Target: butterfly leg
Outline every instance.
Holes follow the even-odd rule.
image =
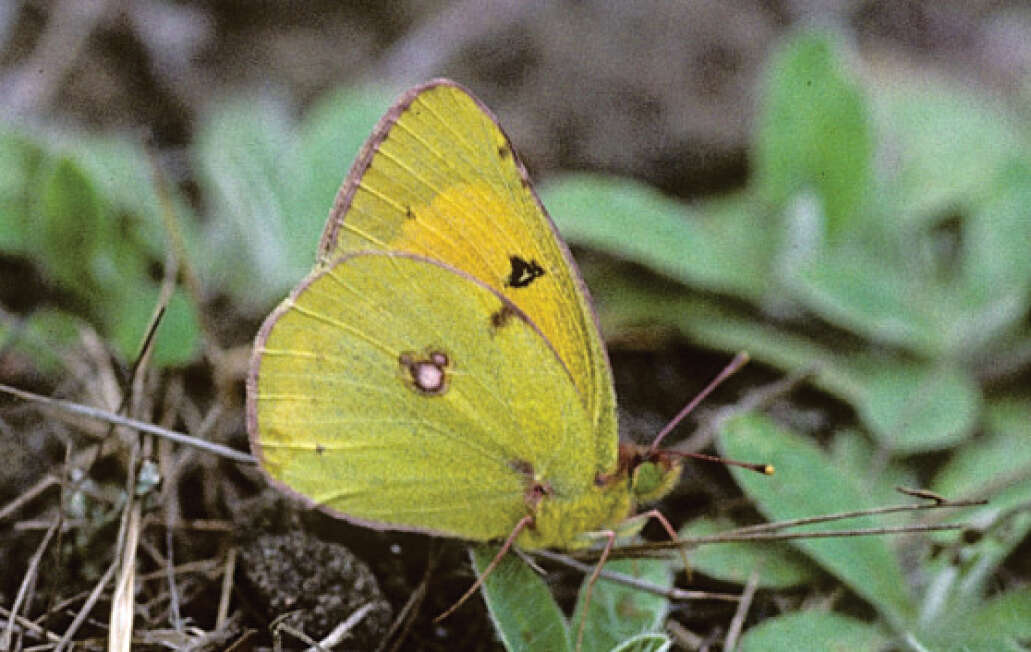
[[[605,537],[607,541],[600,555],[599,560],[588,580],[584,596],[583,607],[577,633],[576,652],[581,652],[585,625],[594,585],[612,549],[617,536],[616,532],[612,530],[604,530],[592,534],[592,536]]]
[[[522,518],[513,529],[495,557],[480,575],[471,587],[450,607],[444,612],[433,619],[435,623],[439,622],[448,617],[476,592],[490,574],[496,567],[511,547],[514,541],[522,530],[533,522],[533,518],[530,514]]]
[[[680,541],[676,531],[665,516],[657,509],[651,509],[651,510],[641,513],[627,519],[620,524],[621,529],[628,526],[639,530],[646,523],[648,519],[655,518],[667,533],[673,542],[679,544]],[[678,545],[678,549],[682,558],[685,572],[690,577],[691,570],[686,553],[683,547]]]

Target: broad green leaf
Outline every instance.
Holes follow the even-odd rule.
[[[993,192],[998,172],[1017,158],[1028,159],[1028,131],[1018,121],[973,92],[931,82],[910,79],[904,83],[871,85],[873,106],[885,151],[886,177],[891,180],[887,192],[893,197],[894,213],[901,223],[916,225],[939,219],[944,214],[975,208]]]
[[[764,294],[769,282],[768,269],[772,252],[769,240],[773,225],[761,215],[757,203],[745,196],[737,196],[721,201],[690,207],[669,198],[649,187],[634,181],[594,175],[577,174],[564,176],[543,186],[542,197],[564,238],[645,266],[689,285],[757,300]]]
[[[564,617],[544,581],[514,554],[508,553],[483,583],[481,590],[496,631],[509,652],[543,650],[568,651],[572,650]],[[500,549],[496,546],[476,546],[469,549],[475,573],[481,574]]]
[[[666,635],[658,633],[651,633],[638,635],[630,638],[613,648],[610,652],[666,652],[672,648],[672,642]]]
[[[582,650],[609,650],[619,646],[638,635],[661,631],[668,613],[669,604],[666,598],[626,586],[600,577],[595,585],[588,608],[584,630]],[[673,575],[669,563],[663,560],[615,560],[606,563],[605,569],[638,578],[663,588],[672,587]],[[583,612],[583,603],[586,592],[586,581],[581,589],[570,627],[570,636],[575,638]]]
[[[163,261],[169,250],[164,219],[164,208],[159,197],[154,165],[140,144],[130,139],[114,136],[76,138],[70,147],[73,155],[97,186],[98,191],[112,210],[122,218],[121,237],[156,261]],[[188,205],[179,195],[171,179],[165,179],[163,190],[173,211],[188,254],[196,251],[198,237],[196,219]]]
[[[139,355],[144,336],[158,302],[159,288],[155,283],[142,278],[136,285],[127,284],[121,293],[108,299],[106,307],[106,327],[117,349],[125,361],[133,361]],[[160,367],[186,364],[194,359],[198,351],[200,339],[199,321],[192,303],[181,290],[177,290],[171,297],[154,341],[153,363]]]
[[[41,266],[47,275],[80,300],[77,309],[87,313],[126,359],[133,357],[155,304],[157,289],[148,269],[152,263],[163,260],[167,250],[158,202],[150,173],[150,167],[141,149],[129,141],[120,139],[65,137],[58,153],[45,160],[39,171],[40,180],[30,212],[23,219],[32,225],[21,245]],[[155,362],[159,365],[183,363],[193,358],[198,338],[196,316],[182,295],[173,300],[156,344]],[[188,232],[193,222],[188,216],[182,225]]]
[[[32,229],[39,224],[31,217],[31,198],[38,191],[35,183],[43,153],[28,135],[15,126],[0,124],[0,178],[0,253],[29,253]]]
[[[1031,174],[1018,167],[997,184],[999,194],[976,213],[963,219],[959,265],[951,260],[935,260],[936,254],[920,255],[921,247],[933,251],[933,235],[926,229],[910,229],[908,240],[901,248],[907,253],[904,260],[873,246],[862,247],[857,244],[829,249],[791,270],[786,279],[799,301],[828,321],[880,343],[900,347],[927,357],[963,360],[973,357],[987,344],[1024,317],[1031,297],[1031,262],[1026,254],[1026,243],[1031,241],[1031,220],[1027,220],[1026,205],[1031,199]]]
[[[878,359],[871,356],[856,355],[840,359],[840,371],[849,378],[851,401],[873,433],[884,447],[901,454],[917,453],[949,447],[966,439],[973,431],[980,409],[980,390],[975,379],[964,369],[945,363],[907,361],[889,358]]]
[[[807,584],[816,577],[816,570],[806,558],[785,543],[764,541],[755,543],[739,542],[699,545],[689,551],[689,560],[692,570],[720,580],[742,584],[747,583],[754,569],[759,571],[758,584],[760,588],[782,589]],[[710,535],[732,530],[737,526],[727,519],[711,519],[702,517],[692,520],[680,530],[679,535],[681,539]]]
[[[1024,587],[1004,593],[993,598],[951,618],[935,623],[932,633],[939,642],[939,649],[1002,650],[1026,650],[1026,643],[1031,637],[1031,589]]]
[[[211,201],[211,217],[206,235],[207,251],[205,268],[215,284],[229,292],[246,310],[261,310],[286,293],[314,264],[318,240],[333,203],[334,194],[343,180],[361,146],[389,101],[385,91],[364,89],[340,91],[318,103],[299,129],[290,123],[282,106],[272,101],[241,99],[224,104],[203,124],[196,146],[202,185]]]
[[[872,163],[874,147],[866,101],[858,86],[850,79],[837,52],[837,39],[827,33],[807,32],[795,36],[773,57],[760,106],[754,155],[757,181],[761,194],[774,205],[783,206],[794,194],[807,190],[814,191],[820,200],[826,220],[824,234],[831,243],[841,239],[861,225],[862,211],[872,189]]]
[[[1031,302],[1031,258],[1028,254],[1028,245],[1031,241],[1031,221],[1028,217],[1028,208],[1031,204],[1031,168],[1016,165],[1003,176],[997,193],[985,201],[982,207],[964,220],[962,268],[953,293],[957,306],[955,323],[948,328],[952,350],[972,356],[999,334],[1020,325]]]
[[[876,464],[871,464],[871,459],[878,459],[879,453],[870,437],[857,428],[848,428],[835,432],[828,451],[832,464],[857,480],[871,503],[883,505],[893,504],[906,500],[895,488],[900,487],[917,487],[923,484],[919,476],[907,465],[901,462],[886,459]],[[887,523],[901,525],[908,522],[909,514],[896,514],[883,516]]]
[[[970,523],[981,528],[991,528],[987,534],[964,549],[962,575],[955,580],[947,599],[955,604],[953,611],[962,611],[979,602],[983,594],[996,580],[996,570],[1031,531],[1031,515],[1019,508],[1031,502],[1031,402],[1016,399],[992,403],[986,411],[986,430],[983,436],[958,448],[938,473],[931,485],[933,490],[951,499],[988,498],[989,504],[951,513],[946,517],[948,521]],[[938,573],[948,573],[949,569],[938,568]],[[947,604],[941,606],[942,611],[950,609]]]
[[[35,218],[39,226],[31,232],[29,246],[39,257],[49,275],[64,286],[83,297],[90,297],[103,290],[103,283],[112,275],[106,263],[108,248],[114,246],[116,238],[107,209],[98,194],[93,182],[75,162],[65,156],[52,161],[42,178]]]
[[[788,614],[768,619],[745,632],[737,649],[743,652],[794,652],[800,649],[843,652],[862,651],[878,652],[887,648],[892,640],[875,626],[856,619],[831,612],[808,610]]]
[[[886,260],[876,252],[850,247],[829,250],[787,276],[796,297],[807,307],[831,323],[880,343],[897,346],[929,356],[939,356],[946,347],[941,326],[955,317],[945,310],[950,305],[942,301],[937,287],[907,275],[906,269],[893,266],[890,258]]]
[[[772,521],[792,519],[873,507],[858,481],[833,466],[829,458],[818,448],[801,437],[779,427],[766,417],[758,415],[745,415],[728,420],[720,430],[718,441],[722,454],[732,458],[764,461],[775,466],[776,474],[769,477],[731,468],[736,481],[755,502],[762,513]],[[895,625],[911,622],[914,613],[913,601],[906,588],[907,583],[888,539],[883,537],[867,536],[811,540],[801,539],[791,543],[872,604]],[[803,531],[879,527],[884,524],[871,516],[848,521],[816,524],[798,530]]]
[[[993,509],[1016,506],[1031,498],[1031,404],[1026,400],[1011,399],[991,403],[986,410],[986,431],[983,436],[957,449],[937,474],[933,483],[934,490],[955,499],[984,494],[989,490]]]
[[[287,183],[287,168],[292,165],[293,132],[282,107],[270,100],[238,99],[221,105],[201,123],[195,147],[200,184],[208,203],[209,216],[204,235],[204,255],[198,258],[207,281],[230,294],[244,310],[262,310],[285,294],[312,266],[315,238],[302,245],[296,242],[290,231],[291,220],[286,216],[293,215]],[[324,222],[325,212],[316,219]]]

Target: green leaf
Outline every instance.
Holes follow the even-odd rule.
[[[996,336],[1020,325],[1031,303],[1031,258],[1028,254],[1027,243],[1031,242],[1031,221],[1028,217],[1028,208],[1031,204],[1031,170],[1024,166],[1014,166],[1003,178],[1001,188],[976,212],[964,220],[962,268],[953,293],[957,304],[955,323],[948,330],[951,348],[972,357]]]
[[[1031,173],[1015,167],[993,200],[986,202],[982,210],[964,219],[959,273],[935,271],[933,263],[921,268],[916,254],[921,240],[930,241],[932,235],[914,230],[905,248],[908,260],[900,261],[874,248],[854,245],[829,248],[790,270],[786,278],[796,297],[810,309],[832,323],[877,342],[897,346],[931,358],[944,357],[960,360],[972,358],[992,339],[1012,328],[1026,313],[1031,296],[1031,257],[1026,256],[1026,243],[1031,241],[1031,220],[1027,220],[1026,207],[1031,200]]]
[[[283,108],[270,100],[239,99],[222,105],[201,124],[195,147],[201,188],[208,200],[210,213],[204,236],[204,255],[199,258],[204,278],[228,293],[245,310],[260,311],[283,295],[312,268],[318,233],[302,245],[290,232],[292,210],[287,171],[292,164],[293,133]]]
[[[91,180],[74,161],[66,157],[61,157],[52,162],[42,179],[36,217],[38,228],[31,233],[30,247],[36,252],[49,275],[64,286],[87,299],[102,291],[104,281],[109,277],[105,254],[106,249],[114,245],[116,238],[107,209]]]
[[[121,293],[108,299],[106,307],[106,328],[116,348],[124,360],[133,362],[139,354],[142,342],[158,301],[159,289],[152,281],[140,279],[136,284],[127,284]],[[200,339],[199,320],[193,305],[181,289],[172,295],[154,340],[153,364],[160,367],[182,365],[192,361],[198,352]]]
[[[829,249],[788,275],[788,280],[796,296],[804,305],[832,323],[877,342],[901,347],[929,356],[938,356],[947,348],[943,338],[946,331],[941,327],[954,317],[946,311],[948,304],[943,302],[936,288],[908,274],[906,269],[897,267],[876,252],[849,247]]]
[[[319,238],[333,203],[333,198],[359,149],[388,102],[383,90],[353,89],[340,91],[319,102],[299,129],[290,122],[283,107],[272,100],[243,98],[222,104],[203,124],[196,145],[202,187],[211,201],[211,216],[205,237],[207,245],[205,261],[206,276],[232,296],[245,310],[260,311],[289,291],[313,266]]]
[[[1026,641],[1031,639],[1031,589],[1025,587],[1006,592],[953,617],[936,623],[933,631],[940,644],[939,649],[1004,650],[1025,650]]]
[[[49,277],[80,300],[79,309],[100,322],[98,330],[113,340],[114,347],[128,360],[134,356],[156,302],[157,287],[149,275],[149,264],[166,256],[164,227],[149,165],[141,148],[131,141],[115,138],[68,138],[62,143],[61,154],[48,158],[39,171],[39,187],[27,221],[33,225],[22,243],[23,253],[34,256]],[[174,297],[155,345],[155,364],[182,364],[194,358],[198,340],[197,317],[184,296]],[[189,232],[193,221],[188,215],[180,224]]]
[[[543,650],[568,651],[572,650],[565,619],[544,581],[515,555],[508,553],[480,587],[498,635],[509,652]],[[476,546],[469,549],[475,571],[479,576],[500,550],[498,546]]]
[[[934,490],[954,498],[980,494],[991,489],[993,508],[1009,508],[1022,503],[1031,491],[1031,457],[1031,403],[1025,399],[996,400],[987,406],[985,431],[983,436],[957,449],[939,471],[933,483]],[[1028,477],[1023,489],[1011,495],[1008,490],[1020,487],[1021,474],[1025,470]],[[999,479],[1012,478],[1015,483],[999,485]]]
[[[716,202],[708,202],[694,210],[643,184],[629,180],[594,175],[578,174],[565,176],[544,186],[541,195],[564,237],[571,242],[588,246],[649,267],[658,272],[690,285],[756,300],[762,297],[769,283],[769,268],[772,249],[768,244],[772,225],[762,216],[754,201],[743,195]]]
[[[87,136],[74,139],[69,148],[71,154],[95,182],[99,193],[121,220],[120,237],[128,245],[156,261],[163,261],[169,250],[163,203],[155,176],[154,164],[140,142],[117,136]],[[167,199],[172,211],[187,254],[198,255],[200,236],[196,217],[189,205],[180,195],[171,180],[166,178],[160,191],[168,194]]]
[[[759,570],[758,587],[780,589],[803,585],[813,581],[816,576],[815,568],[807,559],[785,543],[764,541],[755,543],[747,542],[722,543],[701,545],[690,550],[689,559],[692,570],[720,580],[744,584],[748,581],[753,570]],[[692,520],[679,531],[679,538],[684,539],[716,534],[734,529],[736,524],[727,519],[711,519],[703,517]]]
[[[737,459],[759,460],[775,465],[776,473],[773,477],[762,476],[739,469],[730,469],[737,482],[770,520],[785,520],[873,507],[858,480],[833,467],[829,458],[818,448],[801,437],[777,426],[762,415],[744,415],[727,421],[721,428],[718,441],[722,454]],[[791,543],[872,604],[896,626],[910,622],[914,615],[914,606],[903,573],[887,538],[872,536],[812,540],[802,539]],[[870,516],[848,521],[817,524],[798,529],[802,531],[881,527],[884,523]]]
[[[666,598],[636,589],[599,577],[593,590],[584,625],[582,650],[608,650],[618,647],[638,635],[661,631],[668,613],[669,604]],[[674,575],[668,562],[660,560],[614,560],[606,563],[605,569],[638,578],[663,588],[671,588]],[[582,586],[571,623],[571,636],[575,637],[582,617],[587,586],[585,582]]]
[[[672,642],[666,635],[657,633],[637,635],[612,648],[611,652],[666,652],[672,648]]]
[[[981,393],[976,380],[964,369],[945,363],[923,362],[855,355],[850,358],[841,358],[839,366],[842,374],[848,378],[846,391],[865,422],[883,446],[900,454],[908,454],[942,449],[963,441],[973,432],[980,411]]]
[[[757,182],[763,196],[775,205],[782,206],[794,195],[805,190],[816,191],[826,218],[824,233],[831,241],[840,240],[861,225],[862,211],[872,188],[872,163],[874,148],[866,101],[857,85],[848,77],[837,51],[837,39],[826,33],[810,32],[797,35],[774,56],[761,102],[754,156]]]
[[[998,172],[1015,160],[1029,158],[1027,131],[1021,128],[1020,121],[1004,113],[973,92],[937,83],[910,79],[904,84],[871,84],[877,124],[887,148],[890,184],[886,192],[892,197],[893,212],[901,224],[917,225],[956,211],[974,209],[994,192]]]
[[[947,521],[969,523],[982,528],[992,527],[991,532],[963,551],[964,572],[948,598],[956,601],[956,608],[950,611],[961,611],[979,602],[984,592],[996,581],[996,570],[1031,531],[1031,516],[1019,509],[1031,501],[1031,406],[1027,400],[1013,399],[991,403],[986,411],[986,427],[983,436],[958,448],[940,470],[931,484],[931,489],[949,498],[987,497],[989,504],[961,510],[948,515]]]
[[[39,225],[32,217],[31,205],[33,197],[37,191],[37,180],[43,153],[26,133],[14,126],[0,125],[0,168],[3,172],[0,176],[0,252],[11,253],[29,253],[32,230]]]
[[[742,636],[738,650],[745,652],[759,651],[768,652],[794,652],[802,646],[810,650],[870,651],[875,652],[888,648],[892,640],[874,626],[859,620],[831,612],[808,610],[768,619],[750,629]]]
[[[883,460],[877,464],[870,464],[871,460],[884,456],[865,433],[857,428],[846,428],[835,432],[828,451],[832,465],[858,480],[871,503],[885,505],[898,502],[903,497],[894,487],[913,487],[922,486],[923,482],[919,475],[908,465],[900,461]],[[886,523],[902,525],[910,522],[907,514],[883,515]]]

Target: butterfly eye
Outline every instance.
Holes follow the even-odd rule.
[[[407,384],[419,393],[427,395],[441,395],[447,391],[448,381],[448,369],[450,362],[447,354],[440,351],[432,351],[423,358],[417,358],[417,354],[409,352],[403,353],[398,357],[399,365],[406,378]]]

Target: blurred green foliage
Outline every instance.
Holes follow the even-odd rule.
[[[541,194],[567,239],[644,266],[682,284],[682,289],[610,270],[589,279],[608,336],[645,324],[666,324],[701,344],[725,351],[748,350],[754,358],[785,371],[812,371],[811,383],[853,407],[860,426],[836,432],[827,451],[759,415],[746,415],[722,425],[720,451],[732,458],[770,461],[778,470],[771,479],[732,469],[740,486],[769,520],[782,520],[895,503],[890,487],[920,485],[919,467],[906,456],[935,451],[952,452],[930,486],[949,498],[988,497],[991,504],[942,517],[976,524],[986,534],[972,544],[956,546],[954,537],[938,537],[951,553],[936,556],[911,541],[872,537],[796,541],[789,546],[748,545],[692,555],[697,572],[741,583],[753,568],[761,569],[760,586],[775,587],[802,578],[798,552],[878,609],[882,622],[866,623],[824,612],[801,612],[770,619],[743,636],[742,649],[795,649],[799,641],[825,640],[856,649],[878,649],[893,638],[930,649],[1015,649],[1026,638],[1031,596],[1025,589],[996,593],[997,570],[1031,529],[1031,400],[1021,388],[1003,389],[1008,399],[986,397],[982,389],[988,380],[1004,380],[1012,359],[1031,345],[1027,316],[1031,293],[1031,133],[1003,110],[960,90],[929,85],[860,86],[850,72],[832,35],[806,32],[786,43],[770,62],[752,154],[755,174],[748,186],[734,194],[686,206],[629,180],[577,175],[551,181]],[[848,522],[848,528],[913,524],[918,520],[899,516]],[[701,520],[684,526],[683,537],[710,532],[711,524]],[[904,573],[899,560],[901,551],[919,566]]]
[[[864,537],[701,549],[691,558],[696,572],[739,583],[760,568],[759,587],[799,586],[826,572],[877,610],[876,622],[814,609],[771,618],[743,634],[742,649],[794,649],[798,641],[827,640],[858,649],[879,649],[888,640],[928,649],[1012,649],[1031,636],[1031,591],[1000,589],[996,571],[1031,529],[1031,401],[1024,390],[999,385],[1031,349],[1028,314],[1031,291],[1031,132],[1007,111],[966,91],[928,82],[879,85],[858,82],[833,35],[808,31],[785,42],[768,66],[751,153],[754,172],[746,188],[688,205],[628,179],[576,174],[550,180],[541,194],[567,240],[648,268],[670,282],[656,283],[619,264],[587,277],[608,336],[646,325],[664,324],[702,346],[730,352],[745,349],[761,362],[786,372],[811,371],[810,383],[853,408],[857,424],[833,434],[823,449],[761,415],[745,415],[723,424],[718,442],[727,456],[768,461],[779,469],[773,478],[734,474],[742,488],[768,519],[793,518],[899,502],[890,487],[922,484],[914,453],[949,453],[930,486],[950,498],[990,496],[991,504],[942,517],[978,524],[985,536],[962,546],[941,535],[949,554],[935,555],[912,539]],[[161,269],[168,251],[165,208],[144,149],[129,138],[47,133],[24,125],[0,124],[0,253],[31,261],[63,300],[23,316],[0,315],[0,344],[16,343],[47,369],[53,352],[72,341],[82,323],[92,323],[127,360],[133,356],[157,299]],[[245,96],[216,105],[203,120],[191,149],[201,214],[173,190],[167,199],[206,296],[226,296],[244,314],[261,315],[307,273],[333,196],[351,161],[393,95],[390,90],[362,88],[330,94],[296,124],[282,102]],[[540,579],[511,555],[485,583],[484,594],[502,640],[512,649],[569,649],[576,636]],[[669,607],[663,600],[600,581],[584,632],[594,649],[663,649],[669,643],[659,631]],[[156,358],[161,365],[184,364],[199,354],[198,307],[177,291],[157,341]],[[640,563],[623,569],[668,584],[670,564]],[[688,522],[680,534],[689,537],[731,527],[725,520]],[[897,515],[848,524],[857,527],[911,524],[912,517]],[[481,569],[493,551],[477,550],[473,562]]]
[[[901,454],[943,449],[971,436],[983,406],[979,381],[1014,348],[1031,345],[1025,321],[1031,292],[1031,160],[1027,136],[1005,114],[950,89],[860,89],[850,79],[829,36],[808,33],[785,45],[772,62],[753,151],[756,173],[753,182],[739,193],[686,207],[632,181],[576,175],[553,181],[543,190],[544,199],[568,239],[643,265],[694,288],[737,299],[734,303],[688,293],[676,296],[630,277],[609,275],[591,284],[608,334],[646,320],[671,325],[703,344],[730,351],[745,349],[764,362],[792,371],[814,369],[814,384],[850,403],[882,446]]]
[[[5,256],[26,258],[36,265],[62,300],[55,306],[41,305],[21,320],[9,315],[0,323],[0,341],[29,351],[44,370],[56,369],[60,350],[76,338],[76,323],[92,322],[108,338],[114,349],[128,359],[135,355],[159,299],[160,274],[154,275],[151,267],[162,264],[166,255],[161,203],[151,172],[152,168],[141,146],[125,138],[48,133],[9,124],[0,126],[0,165],[4,171],[0,197],[0,250]],[[167,313],[157,335],[154,359],[158,365],[181,364],[192,359],[198,351],[197,312],[180,290],[170,300]],[[183,201],[170,197],[182,217],[181,225],[190,242],[196,242],[195,220]]]

